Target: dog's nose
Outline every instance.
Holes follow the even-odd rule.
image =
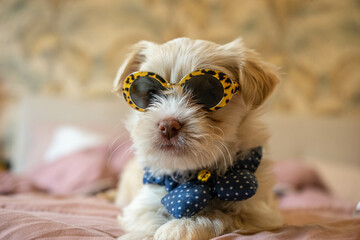
[[[169,140],[177,135],[180,129],[181,129],[181,125],[179,121],[177,119],[173,118],[168,118],[161,120],[158,126],[159,126],[159,131]]]

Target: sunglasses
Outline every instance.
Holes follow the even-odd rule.
[[[128,104],[135,109],[144,112],[149,105],[156,100],[157,96],[166,96],[165,91],[170,89],[176,86],[180,86],[185,92],[189,92],[197,104],[200,104],[205,111],[215,111],[225,106],[230,101],[232,97],[239,89],[238,83],[234,82],[225,74],[219,71],[210,69],[201,69],[192,72],[181,79],[180,83],[171,84],[156,73],[142,71],[130,74],[125,80],[123,84],[123,96]]]

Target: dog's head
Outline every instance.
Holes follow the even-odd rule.
[[[254,52],[245,48],[239,38],[225,45],[220,45],[207,41],[184,38],[178,38],[161,45],[150,42],[142,41],[135,45],[132,52],[120,68],[114,82],[114,91],[122,96],[124,82],[131,73],[142,71],[156,73],[161,80],[165,80],[167,85],[173,87],[145,93],[147,97],[143,107],[145,111],[133,110],[126,124],[134,143],[138,159],[143,166],[168,173],[178,171],[217,167],[219,169],[226,168],[233,161],[232,157],[238,148],[253,147],[263,143],[261,137],[256,137],[261,130],[253,127],[254,123],[246,123],[246,118],[259,107],[272,92],[278,81],[278,78],[272,66],[261,61]],[[230,78],[237,91],[223,108],[214,111],[204,111],[204,106],[194,97],[194,93],[176,85],[185,76],[199,69],[211,69],[221,72]],[[129,100],[129,104],[134,104]]]

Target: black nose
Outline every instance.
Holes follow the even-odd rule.
[[[179,121],[177,119],[173,118],[167,118],[160,121],[160,122],[158,126],[159,128],[160,133],[169,140],[177,135],[180,129],[181,129],[181,125]]]

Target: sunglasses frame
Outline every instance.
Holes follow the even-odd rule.
[[[219,103],[214,106],[204,111],[212,112],[217,110],[225,106],[231,99],[233,95],[239,91],[239,84],[233,81],[224,73],[220,71],[211,69],[198,69],[188,74],[181,79],[179,83],[172,84],[167,81],[159,75],[155,73],[151,72],[143,71],[135,72],[127,76],[123,84],[122,93],[123,91],[123,96],[128,104],[133,108],[139,111],[144,112],[147,110],[137,106],[131,98],[130,91],[131,86],[134,81],[141,77],[150,77],[158,81],[163,87],[167,89],[171,88],[175,86],[179,86],[184,87],[187,81],[189,81],[193,76],[207,75],[209,74],[219,80],[224,89],[224,93],[223,97]]]

